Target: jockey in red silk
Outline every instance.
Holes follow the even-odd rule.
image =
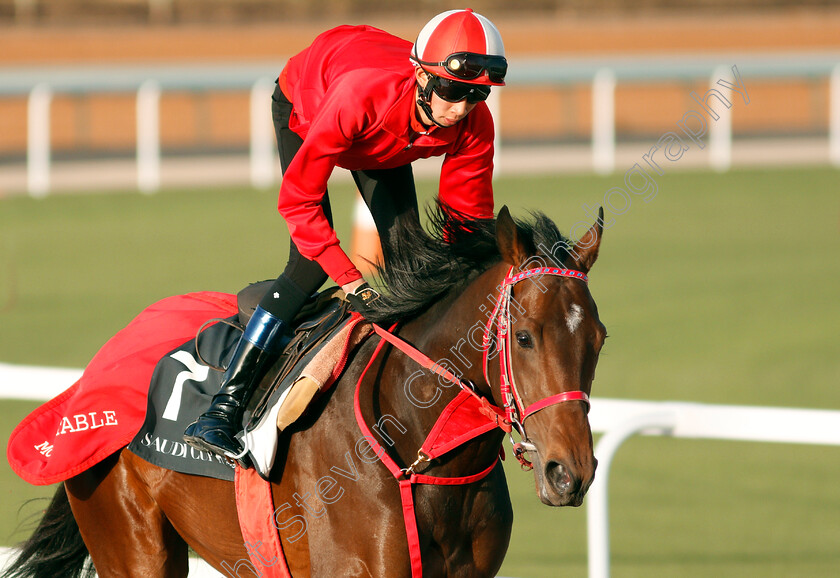
[[[326,184],[335,166],[349,169],[373,217],[380,237],[385,238],[397,222],[420,219],[411,162],[423,158],[443,156],[438,197],[445,205],[474,219],[490,219],[494,214],[492,185],[494,126],[486,101],[492,86],[503,86],[507,63],[499,30],[486,18],[468,9],[442,12],[425,25],[414,44],[369,26],[341,26],[320,34],[308,48],[290,59],[278,78],[271,103],[283,175],[277,208],[288,224],[291,238],[290,255],[285,269],[259,303],[236,348],[211,407],[185,431],[185,440],[192,446],[235,458],[242,450],[234,437],[245,406],[254,388],[282,351],[288,326],[307,300],[329,277],[344,289],[353,308],[365,316],[378,296],[342,249],[334,230]]]

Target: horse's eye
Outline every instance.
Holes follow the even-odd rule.
[[[522,330],[515,333],[517,343],[520,347],[525,348],[532,348],[533,344],[531,336],[527,331]]]

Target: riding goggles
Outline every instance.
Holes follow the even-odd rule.
[[[508,66],[507,61],[503,56],[479,54],[468,52],[459,52],[449,55],[443,62],[430,62],[417,60],[420,64],[428,66],[443,66],[451,75],[464,80],[474,80],[486,71],[489,80],[494,83],[503,83]]]
[[[448,102],[455,103],[466,99],[468,103],[475,104],[486,100],[490,93],[490,87],[488,86],[463,83],[440,77],[430,76],[430,82],[432,86],[432,90],[442,99]]]

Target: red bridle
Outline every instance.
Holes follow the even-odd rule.
[[[510,434],[515,426],[522,437],[522,442],[513,444],[515,456],[524,468],[531,469],[531,464],[522,454],[536,449],[526,436],[523,423],[528,417],[547,407],[567,401],[582,401],[589,407],[588,395],[582,391],[563,392],[538,401],[524,408],[512,374],[509,342],[510,314],[509,308],[513,285],[524,279],[540,274],[576,278],[586,282],[586,275],[569,269],[551,268],[530,269],[511,277],[512,267],[502,284],[493,314],[487,324],[483,340],[484,354],[484,374],[488,384],[487,365],[492,325],[496,320],[500,360],[501,389],[504,400],[504,409],[498,408],[476,392],[473,387],[393,333],[396,324],[389,331],[373,323],[374,330],[382,338],[358,379],[354,400],[354,411],[357,422],[367,441],[398,482],[411,564],[412,578],[420,578],[423,574],[422,554],[414,504],[413,486],[417,484],[448,485],[462,485],[478,482],[491,473],[498,463],[498,458],[488,467],[473,475],[458,477],[438,477],[415,472],[416,468],[497,427]],[[376,439],[363,417],[360,401],[360,390],[365,377],[386,341],[425,368],[459,386],[462,390],[447,406],[417,452],[417,461],[402,469]],[[487,421],[464,426],[454,438],[440,435],[460,406],[469,406],[471,401],[471,411],[477,411],[487,417]]]
[[[544,267],[526,270],[516,275],[512,275],[515,268],[511,267],[501,285],[493,312],[487,322],[483,339],[483,369],[486,382],[490,384],[488,372],[489,353],[493,322],[498,326],[496,334],[499,351],[501,392],[503,400],[503,409],[492,406],[488,400],[478,395],[471,386],[389,331],[374,324],[374,329],[385,341],[389,342],[422,366],[443,377],[478,399],[481,404],[481,412],[508,433],[515,427],[522,438],[522,442],[516,442],[511,438],[515,456],[524,468],[530,468],[531,464],[522,454],[536,449],[529,439],[525,430],[524,423],[527,418],[547,407],[569,401],[583,401],[589,409],[589,397],[584,391],[576,390],[558,393],[525,406],[514,379],[511,362],[510,329],[511,322],[510,307],[513,286],[522,280],[539,275],[548,275],[578,279],[586,283],[588,279],[584,273],[569,269]]]
[[[584,273],[570,269],[547,267],[528,269],[513,276],[514,267],[511,267],[501,285],[494,309],[487,322],[483,339],[483,368],[485,380],[490,383],[488,371],[493,322],[496,324],[496,339],[500,368],[500,389],[507,422],[516,427],[523,441],[518,443],[512,441],[515,455],[523,467],[531,468],[530,462],[524,457],[524,453],[535,449],[525,431],[524,423],[527,418],[547,407],[568,401],[584,401],[588,409],[590,404],[588,394],[579,390],[561,392],[525,406],[513,375],[511,352],[511,324],[510,303],[512,296],[513,286],[526,279],[539,275],[548,275],[578,279],[587,284],[588,278]]]

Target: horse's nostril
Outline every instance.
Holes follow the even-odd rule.
[[[546,465],[546,474],[551,484],[555,489],[557,491],[564,494],[568,492],[572,484],[572,479],[566,468],[562,463],[551,461]]]

